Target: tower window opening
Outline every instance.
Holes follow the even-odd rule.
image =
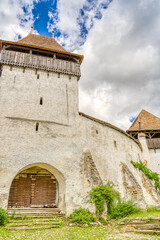
[[[10,71],[12,71],[12,66],[10,66]]]
[[[39,79],[39,74],[37,74],[37,79]]]
[[[44,98],[40,97],[40,105],[43,105],[43,99]]]
[[[114,139],[114,146],[117,151],[117,143]]]
[[[58,78],[60,78],[60,73],[58,73]]]
[[[69,80],[71,80],[71,75],[69,75]]]
[[[36,123],[36,129],[34,130],[38,131],[39,127],[39,123]]]

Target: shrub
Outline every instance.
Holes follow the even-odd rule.
[[[8,221],[8,212],[5,210],[1,208],[0,209],[0,225],[5,225]]]
[[[108,185],[101,185],[95,188],[94,187],[91,193],[90,191],[90,195],[91,203],[92,201],[95,205],[96,209],[96,213],[99,217],[104,212],[105,208],[105,203],[107,207],[108,214],[110,214],[112,206],[113,206],[114,202],[120,198],[119,193],[115,191],[112,187],[110,183],[106,184]]]
[[[123,218],[131,214],[136,213],[140,211],[140,209],[136,207],[134,203],[132,201],[124,202],[119,201],[117,204],[118,205],[112,206],[110,214],[110,218],[113,218],[118,219]]]
[[[160,192],[160,179],[158,173],[154,172],[153,172],[149,169],[141,162],[137,162],[131,161],[132,165],[136,168],[137,168],[144,173],[146,177],[150,180],[154,180],[154,184],[155,188],[159,190],[159,194]]]
[[[70,220],[75,223],[86,224],[90,224],[91,222],[95,222],[95,219],[92,213],[87,209],[80,208],[75,210],[74,210],[72,214],[69,217]]]

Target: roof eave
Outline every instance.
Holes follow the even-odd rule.
[[[40,47],[33,45],[24,44],[23,42],[23,44],[21,43],[9,41],[1,40],[0,43],[0,49],[2,50],[3,43],[11,44],[13,45],[24,46],[38,49],[45,50],[49,51],[63,54],[68,55],[79,58],[80,59],[80,63],[82,63],[84,56],[82,55],[77,54],[73,53],[71,53],[63,51],[50,49],[48,48]]]

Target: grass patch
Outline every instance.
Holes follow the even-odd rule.
[[[87,227],[83,228],[79,227],[64,227],[57,229],[47,229],[27,231],[16,231],[14,232],[8,231],[2,227],[0,229],[0,239],[3,240],[56,240],[107,240],[156,240],[160,239],[158,236],[152,236],[140,234],[127,234],[121,233],[118,229],[118,225],[108,226],[107,224],[107,227],[102,226],[92,227]]]
[[[156,208],[150,208],[148,209],[146,210],[148,211],[142,211],[135,213],[134,213],[127,217],[128,218],[153,218],[160,217],[160,210],[159,210]]]

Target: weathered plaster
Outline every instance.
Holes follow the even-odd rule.
[[[77,78],[72,76],[70,80],[68,75],[62,74],[59,79],[57,73],[49,73],[49,77],[45,71],[38,71],[39,78],[38,80],[34,69],[25,69],[25,73],[21,67],[13,67],[11,72],[9,66],[3,66],[3,71],[0,80],[0,165],[0,192],[1,196],[0,201],[0,206],[7,207],[8,198],[10,186],[15,176],[21,171],[32,166],[36,166],[43,167],[52,173],[56,178],[59,184],[59,208],[68,215],[76,208],[81,207],[89,208],[93,210],[93,206],[87,202],[88,193],[92,187],[102,182],[105,184],[109,181],[113,182],[116,188],[124,199],[128,199],[128,194],[132,195],[136,195],[136,199],[143,207],[147,205],[154,205],[156,201],[152,193],[144,190],[146,186],[142,187],[142,179],[140,174],[130,163],[131,160],[136,161],[142,160],[142,151],[139,144],[118,130],[103,124],[94,121],[78,114],[78,87]],[[43,97],[43,105],[38,104],[40,97]],[[34,131],[37,121],[39,125],[38,131]],[[129,189],[128,184],[131,184],[132,189],[132,193]],[[125,166],[125,171],[122,170],[122,166]]]

